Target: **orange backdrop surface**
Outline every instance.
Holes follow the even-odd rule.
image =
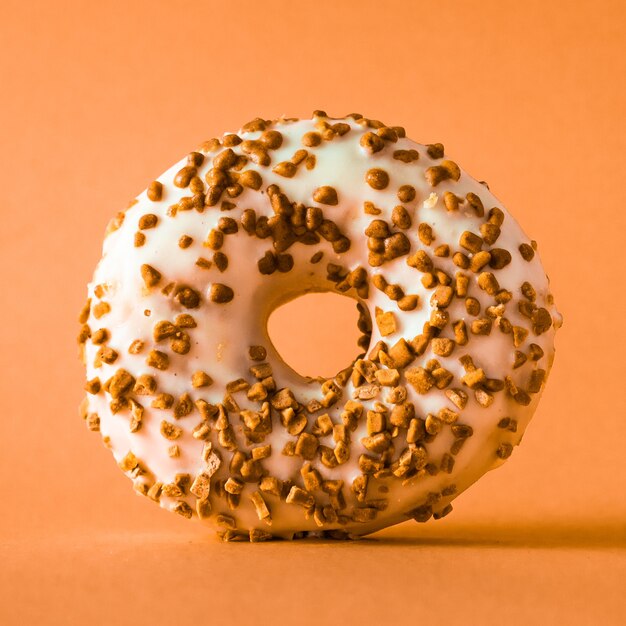
[[[212,618],[213,622],[315,623],[342,618],[348,623],[426,618],[431,623],[488,623],[568,616],[569,623],[620,623],[626,616],[619,580],[625,577],[626,509],[624,355],[624,279],[626,111],[626,3],[620,0],[570,1],[298,1],[2,1],[0,8],[0,194],[0,488],[0,623],[171,623]],[[443,141],[449,154],[478,179],[484,179],[538,244],[565,326],[558,332],[556,364],[536,416],[513,459],[457,499],[453,515],[430,526],[404,525],[373,540],[349,544],[274,543],[261,546],[218,544],[201,529],[138,498],[101,444],[76,415],[85,375],[76,357],[77,314],[100,251],[105,223],[150,181],[204,139],[237,127],[255,116],[305,116],[318,107],[338,116],[353,111],[406,127],[409,136],[421,142]],[[330,357],[316,356],[319,372],[355,354],[346,338]],[[300,368],[289,324],[276,324],[275,338]],[[303,323],[314,321],[315,309],[298,302],[292,308]],[[336,309],[340,329],[352,320],[352,311]]]

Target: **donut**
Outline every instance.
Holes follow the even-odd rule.
[[[403,128],[353,114],[337,119],[317,110],[310,119],[254,119],[236,132],[206,141],[158,178],[110,222],[80,319],[79,347],[87,371],[86,396],[79,410],[89,430],[98,432],[138,494],[183,517],[202,521],[227,541],[314,536],[339,538],[357,537],[409,519],[423,522],[448,515],[453,500],[486,472],[509,459],[535,411],[554,358],[554,335],[561,322],[536,247],[485,184],[472,178],[447,156],[441,143],[422,145],[407,138]],[[267,320],[276,307],[309,292],[332,291],[354,299],[358,308],[361,355],[330,379],[303,377],[285,363],[268,337]]]

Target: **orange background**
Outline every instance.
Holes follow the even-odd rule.
[[[626,578],[626,509],[624,355],[625,109],[625,2],[617,1],[326,1],[22,1],[3,0],[0,10],[0,146],[4,158],[0,174],[0,399],[2,412],[0,442],[0,622],[4,624],[250,623],[357,623],[425,620],[428,624],[525,622],[618,623],[626,618],[623,583]],[[407,524],[354,544],[319,543],[220,544],[201,529],[138,499],[104,448],[76,416],[85,374],[76,358],[77,317],[108,218],[179,157],[210,136],[238,127],[254,116],[307,116],[316,107],[338,116],[354,110],[404,127],[419,142],[441,141],[464,168],[489,184],[538,245],[565,323],[557,338],[557,358],[542,403],[521,447],[505,467],[486,476],[456,502],[453,516],[424,526]],[[345,362],[355,350],[344,340],[333,358]],[[339,326],[345,330],[353,310],[339,307]],[[276,332],[279,345],[290,344],[288,325]],[[312,310],[301,303],[294,305],[306,322]],[[320,371],[331,366],[319,356]]]

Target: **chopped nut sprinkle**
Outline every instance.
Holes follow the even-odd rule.
[[[505,417],[500,419],[497,426],[499,428],[508,430],[512,432],[517,432],[517,421],[509,417]]]
[[[408,203],[414,200],[416,196],[416,191],[414,187],[410,185],[402,185],[397,192],[397,196],[400,201],[404,203]]]
[[[118,353],[113,349],[108,346],[104,345],[98,350],[94,362],[94,367],[100,367],[102,363],[111,364],[115,362],[118,357]]]
[[[419,159],[419,154],[416,150],[413,149],[409,150],[395,150],[393,153],[393,158],[400,161],[404,163],[410,163]]]
[[[316,132],[308,132],[303,135],[302,140],[302,144],[307,147],[315,147],[321,144],[322,138],[320,134]]]
[[[99,393],[101,389],[101,384],[100,379],[96,377],[88,381],[87,382],[84,387],[85,391],[93,395],[95,395]]]
[[[93,316],[97,319],[101,318],[110,312],[111,308],[108,302],[101,301],[96,304],[92,309]]]
[[[150,288],[156,286],[160,282],[162,277],[161,273],[149,265],[143,264],[141,267],[141,275],[146,286],[146,287]]]
[[[497,448],[496,455],[501,459],[506,459],[511,456],[513,450],[513,446],[508,443],[503,443]]]
[[[419,394],[426,394],[432,387],[435,383],[435,380],[430,372],[421,367],[408,369],[405,373],[406,380],[410,383]]]
[[[478,368],[467,372],[461,379],[464,384],[471,388],[477,387],[484,382],[485,382],[486,378],[484,371],[480,368]]]
[[[240,174],[238,180],[241,185],[248,188],[255,190],[259,190],[262,185],[262,177],[257,171],[253,170],[246,170]]]
[[[174,298],[177,302],[186,308],[193,309],[198,307],[200,303],[200,295],[192,288],[184,285],[180,285],[175,288]]]
[[[218,283],[212,283],[210,290],[210,300],[216,303],[222,304],[227,303],[233,300],[234,296],[233,290],[229,287],[225,285]]]
[[[155,368],[161,370],[166,370],[169,366],[169,358],[167,354],[161,351],[156,350],[152,350],[149,354],[146,361],[147,365]]]
[[[137,467],[139,462],[138,460],[132,452],[128,452],[125,457],[121,459],[121,460],[118,464],[122,471],[127,472],[131,471]]]
[[[490,272],[482,272],[478,277],[478,284],[480,288],[484,290],[491,295],[495,295],[499,291],[500,287],[498,282],[494,274]]]
[[[453,340],[445,338],[433,338],[431,342],[432,347],[433,351],[436,355],[445,357],[449,356],[453,351],[455,346],[455,342]]]
[[[431,305],[441,308],[445,308],[449,306],[452,301],[454,295],[454,291],[451,287],[443,285],[438,286],[431,297]]]
[[[552,325],[552,318],[549,312],[544,308],[539,308],[532,313],[531,318],[533,331],[536,335],[540,335],[548,330]]]
[[[128,372],[120,367],[104,386],[113,399],[122,397],[131,391],[135,384],[135,378]]]
[[[388,173],[384,170],[379,168],[373,168],[367,171],[365,180],[370,187],[376,190],[382,190],[386,188],[389,184],[389,177]]]
[[[288,178],[292,178],[297,172],[297,165],[293,163],[288,161],[283,162],[279,163],[274,167],[272,171],[277,174],[284,177]]]
[[[425,174],[426,179],[432,187],[436,186],[441,182],[450,179],[458,181],[460,177],[460,170],[457,164],[449,160],[445,160],[439,166],[432,166],[426,169]]]
[[[165,438],[169,440],[175,440],[181,437],[183,432],[181,428],[165,420],[161,421],[160,429],[161,435]]]
[[[141,216],[138,223],[138,228],[141,230],[145,230],[150,229],[156,227],[158,221],[158,217],[153,214],[146,214]]]
[[[538,344],[531,343],[529,347],[529,358],[533,361],[538,361],[545,355],[542,349]]]
[[[213,384],[213,379],[209,375],[202,371],[196,371],[192,376],[192,386],[195,388],[207,387]]]
[[[464,248],[470,252],[474,253],[478,253],[481,249],[483,242],[482,238],[469,231],[464,231],[460,237],[459,244]]]
[[[367,132],[360,138],[360,145],[372,154],[381,151],[385,146],[385,141],[380,137],[376,134],[372,132]]]
[[[283,135],[279,131],[275,130],[267,130],[262,133],[260,141],[269,149],[274,150],[280,148],[283,142]]]
[[[196,167],[191,166],[185,166],[180,170],[176,173],[174,180],[174,185],[180,188],[184,188],[188,186],[191,180],[197,173]]]
[[[535,252],[531,245],[526,243],[522,243],[519,247],[520,254],[525,261],[529,262],[533,259]]]
[[[165,409],[170,409],[174,403],[174,398],[171,394],[163,393],[159,393],[152,402],[151,405],[152,408]]]
[[[254,361],[262,361],[266,358],[267,354],[266,349],[262,346],[250,346],[248,353],[249,358]]]
[[[392,312],[384,312],[378,308],[376,315],[376,322],[380,332],[382,336],[389,336],[397,331],[395,316]]]
[[[161,201],[163,194],[163,185],[158,181],[154,181],[150,183],[150,184],[147,190],[147,195],[150,200],[154,202]]]
[[[477,273],[481,271],[483,267],[489,264],[491,260],[491,254],[486,251],[477,251],[473,256],[470,261],[470,268],[473,272]]]
[[[434,238],[431,226],[425,223],[420,223],[418,227],[418,236],[421,242],[425,245],[429,246],[433,242]]]
[[[178,419],[182,418],[190,414],[194,410],[194,405],[188,393],[184,393],[176,402],[174,406],[174,417]]]
[[[493,248],[490,250],[491,258],[489,264],[493,269],[502,269],[511,262],[512,257],[509,251],[501,248]]]
[[[110,336],[107,329],[102,328],[97,330],[92,334],[91,339],[93,344],[98,345],[102,344],[109,340]]]
[[[529,382],[527,387],[528,393],[538,393],[541,389],[543,383],[546,377],[546,370],[542,369],[538,369],[532,371]]]
[[[439,159],[443,158],[444,154],[444,145],[440,143],[436,143],[434,144],[429,144],[427,147],[427,153],[430,158],[435,159]]]
[[[305,459],[312,460],[315,456],[319,443],[317,437],[308,433],[301,433],[296,444],[295,453]]]
[[[270,511],[262,495],[259,491],[255,491],[255,492],[251,494],[250,499],[254,506],[259,519],[267,522],[271,524],[271,518]]]
[[[419,250],[412,255],[408,257],[407,262],[408,265],[417,269],[421,272],[429,272],[433,270],[433,265],[432,261],[426,252],[422,250]]]
[[[291,488],[286,498],[286,503],[291,504],[296,504],[308,508],[314,505],[315,502],[314,497],[301,488],[294,485]]]
[[[333,206],[338,204],[338,198],[337,191],[333,187],[327,186],[323,186],[316,189],[313,193],[313,200],[321,204],[329,205]]]

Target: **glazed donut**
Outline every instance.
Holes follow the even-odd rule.
[[[317,110],[311,119],[252,120],[237,133],[210,140],[169,169],[111,221],[80,320],[79,342],[88,377],[81,414],[90,430],[98,431],[138,493],[183,517],[201,519],[227,539],[293,538],[315,533],[337,538],[362,535],[411,518],[421,522],[448,514],[452,500],[487,471],[508,459],[534,413],[554,357],[554,332],[561,324],[536,247],[495,197],[447,156],[441,144],[420,145],[406,138],[404,129],[354,114],[336,120]],[[267,334],[267,318],[278,306],[305,293],[335,291],[357,300],[363,354],[331,379],[304,378],[284,363]]]

